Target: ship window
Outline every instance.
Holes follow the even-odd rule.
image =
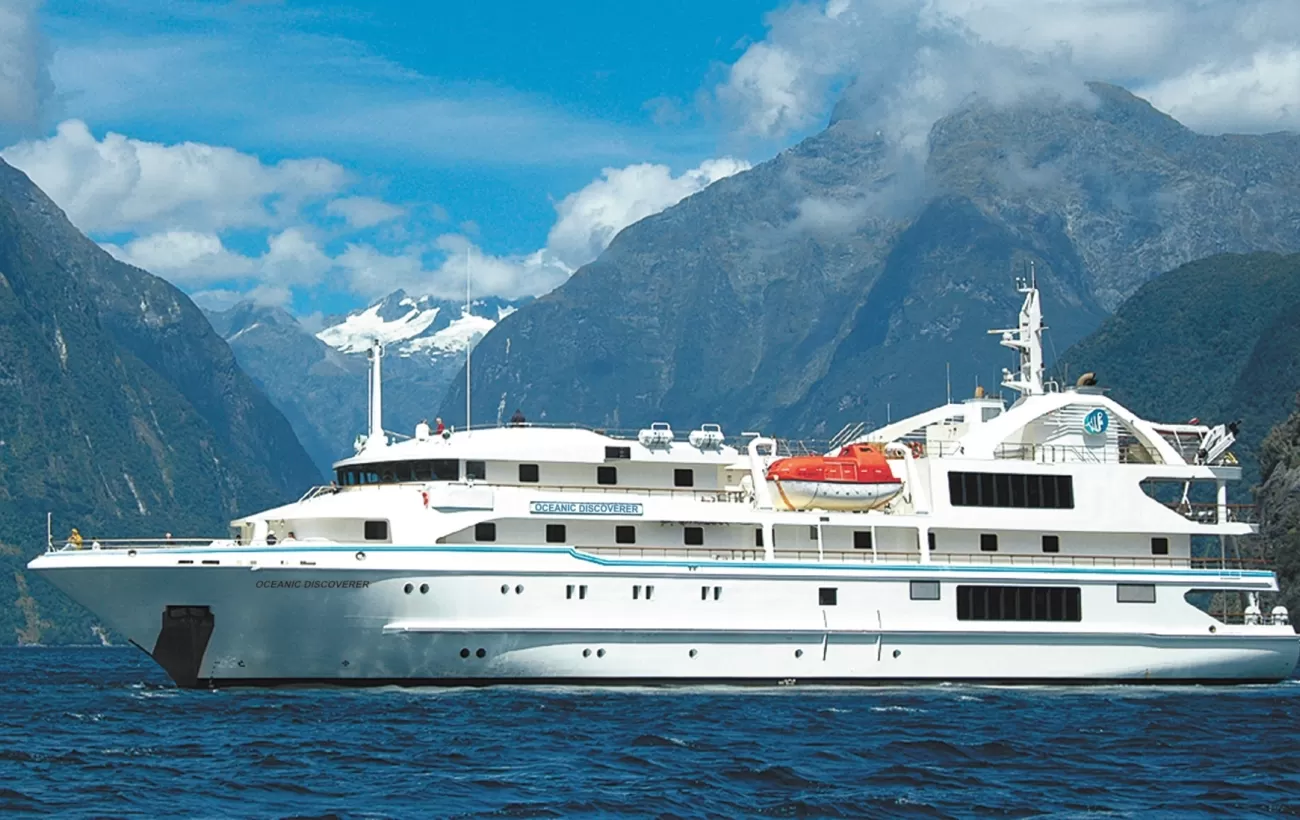
[[[571,585],[566,585],[566,599],[572,599],[574,591],[574,585],[570,584]]]
[[[454,459],[440,459],[427,462],[415,462],[416,480],[454,481],[459,478],[459,462]]]
[[[1072,509],[1074,505],[1072,475],[1035,475],[1011,473],[987,473],[951,472],[948,477],[950,501],[953,506],[1002,507],[1054,509]]]
[[[833,606],[837,605],[837,588],[819,588],[819,605],[824,606]]]
[[[584,600],[587,596],[587,585],[579,585],[579,599]]]
[[[694,475],[692,469],[674,469],[674,487],[694,487]]]
[[[633,585],[632,590],[632,597],[634,601],[640,598],[641,585]]]
[[[684,544],[690,546],[698,546],[704,544],[703,527],[685,527],[684,532]]]
[[[546,537],[547,543],[563,543],[567,540],[566,525],[562,524],[546,524]]]
[[[937,540],[935,532],[931,531],[928,534],[928,547],[930,551],[936,550]]]
[[[866,531],[854,531],[853,536],[853,547],[856,549],[873,549],[873,541],[872,532],[868,530]]]
[[[539,482],[539,465],[535,464],[519,464],[519,481],[522,483],[535,483]]]
[[[1058,535],[1042,535],[1042,551],[1045,553],[1060,553],[1060,540]]]
[[[645,589],[645,599],[648,600],[652,599],[654,592],[654,585],[647,585]]]
[[[1151,553],[1154,555],[1169,555],[1169,539],[1166,537],[1151,537]]]
[[[764,541],[763,532],[762,528],[755,528],[754,532],[755,534],[755,547],[764,547]]]
[[[465,461],[465,476],[466,480],[486,480],[486,466],[484,461]]]
[[[605,457],[607,460],[620,459],[626,460],[631,458],[631,450],[630,446],[605,446]]]
[[[601,485],[613,485],[617,484],[617,468],[610,466],[599,466],[597,469],[597,483]]]
[[[496,524],[493,522],[481,522],[475,525],[475,540],[481,542],[496,542]]]
[[[713,590],[713,600],[720,600],[722,588],[721,586],[715,586],[711,589]]]
[[[387,541],[389,536],[388,521],[364,521],[364,539],[370,541]]]
[[[940,586],[938,581],[910,581],[910,596],[911,600],[940,600]]]
[[[980,547],[981,551],[990,552],[994,552],[998,550],[998,535],[989,533],[984,533],[980,535]]]
[[[816,541],[818,537],[818,527],[814,525],[809,527],[809,540]]]
[[[1155,585],[1145,584],[1117,584],[1117,603],[1156,603]]]
[[[709,586],[701,586],[701,600],[707,600],[709,592]]]
[[[959,620],[994,621],[1061,621],[1076,622],[1081,620],[1081,591],[1079,587],[1022,587],[1000,586],[962,586],[957,587],[957,615]]]
[[[620,525],[615,527],[615,541],[619,544],[636,544],[636,530],[635,526],[629,525]]]
[[[413,466],[411,462],[399,462],[393,465],[393,470],[396,482],[407,482],[413,480]]]

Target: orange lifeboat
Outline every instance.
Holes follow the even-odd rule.
[[[894,475],[882,449],[875,444],[852,444],[842,448],[837,455],[814,455],[783,458],[772,463],[767,471],[766,478],[774,487],[779,503],[792,510],[819,509],[853,511],[875,509],[885,504],[902,490],[902,481]]]

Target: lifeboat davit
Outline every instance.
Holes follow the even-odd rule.
[[[771,464],[765,477],[773,487],[777,502],[792,510],[818,509],[854,511],[875,509],[885,505],[903,489],[902,481],[894,475],[882,449],[875,444],[852,444],[844,447],[835,455],[813,455],[782,458]]]

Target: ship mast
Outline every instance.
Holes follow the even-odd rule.
[[[369,405],[368,410],[369,424],[366,442],[367,446],[383,446],[387,444],[382,425],[382,397],[381,360],[383,356],[383,347],[378,339],[373,339],[369,352],[370,364]]]
[[[1018,352],[1020,361],[1019,371],[1014,374],[1008,369],[1003,370],[1002,386],[1018,391],[1023,396],[1040,395],[1045,392],[1043,377],[1044,372],[1042,338],[1044,328],[1040,297],[1036,282],[1036,276],[1031,265],[1031,278],[1017,280],[1017,290],[1026,296],[1019,314],[1018,328],[989,330],[989,334],[1001,334],[1001,344]]]

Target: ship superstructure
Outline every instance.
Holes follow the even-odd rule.
[[[625,437],[597,430],[526,424],[452,432],[419,425],[410,438],[382,430],[382,349],[373,346],[370,427],[329,485],[312,489],[296,502],[238,519],[231,538],[197,542],[87,542],[84,549],[53,546],[29,565],[147,652],[181,685],[581,683],[853,683],[919,681],[1109,682],[1272,681],[1292,673],[1300,646],[1283,608],[1262,612],[1258,596],[1278,589],[1274,574],[1230,559],[1229,539],[1255,532],[1251,509],[1228,504],[1227,485],[1242,475],[1231,453],[1235,427],[1150,423],[1123,407],[1086,377],[1066,388],[1044,380],[1039,290],[1026,282],[1018,327],[996,333],[1020,358],[1002,384],[1019,395],[1013,403],[982,394],[868,431],[848,427],[824,450],[752,434],[729,440],[715,424],[681,434],[662,423]]]

